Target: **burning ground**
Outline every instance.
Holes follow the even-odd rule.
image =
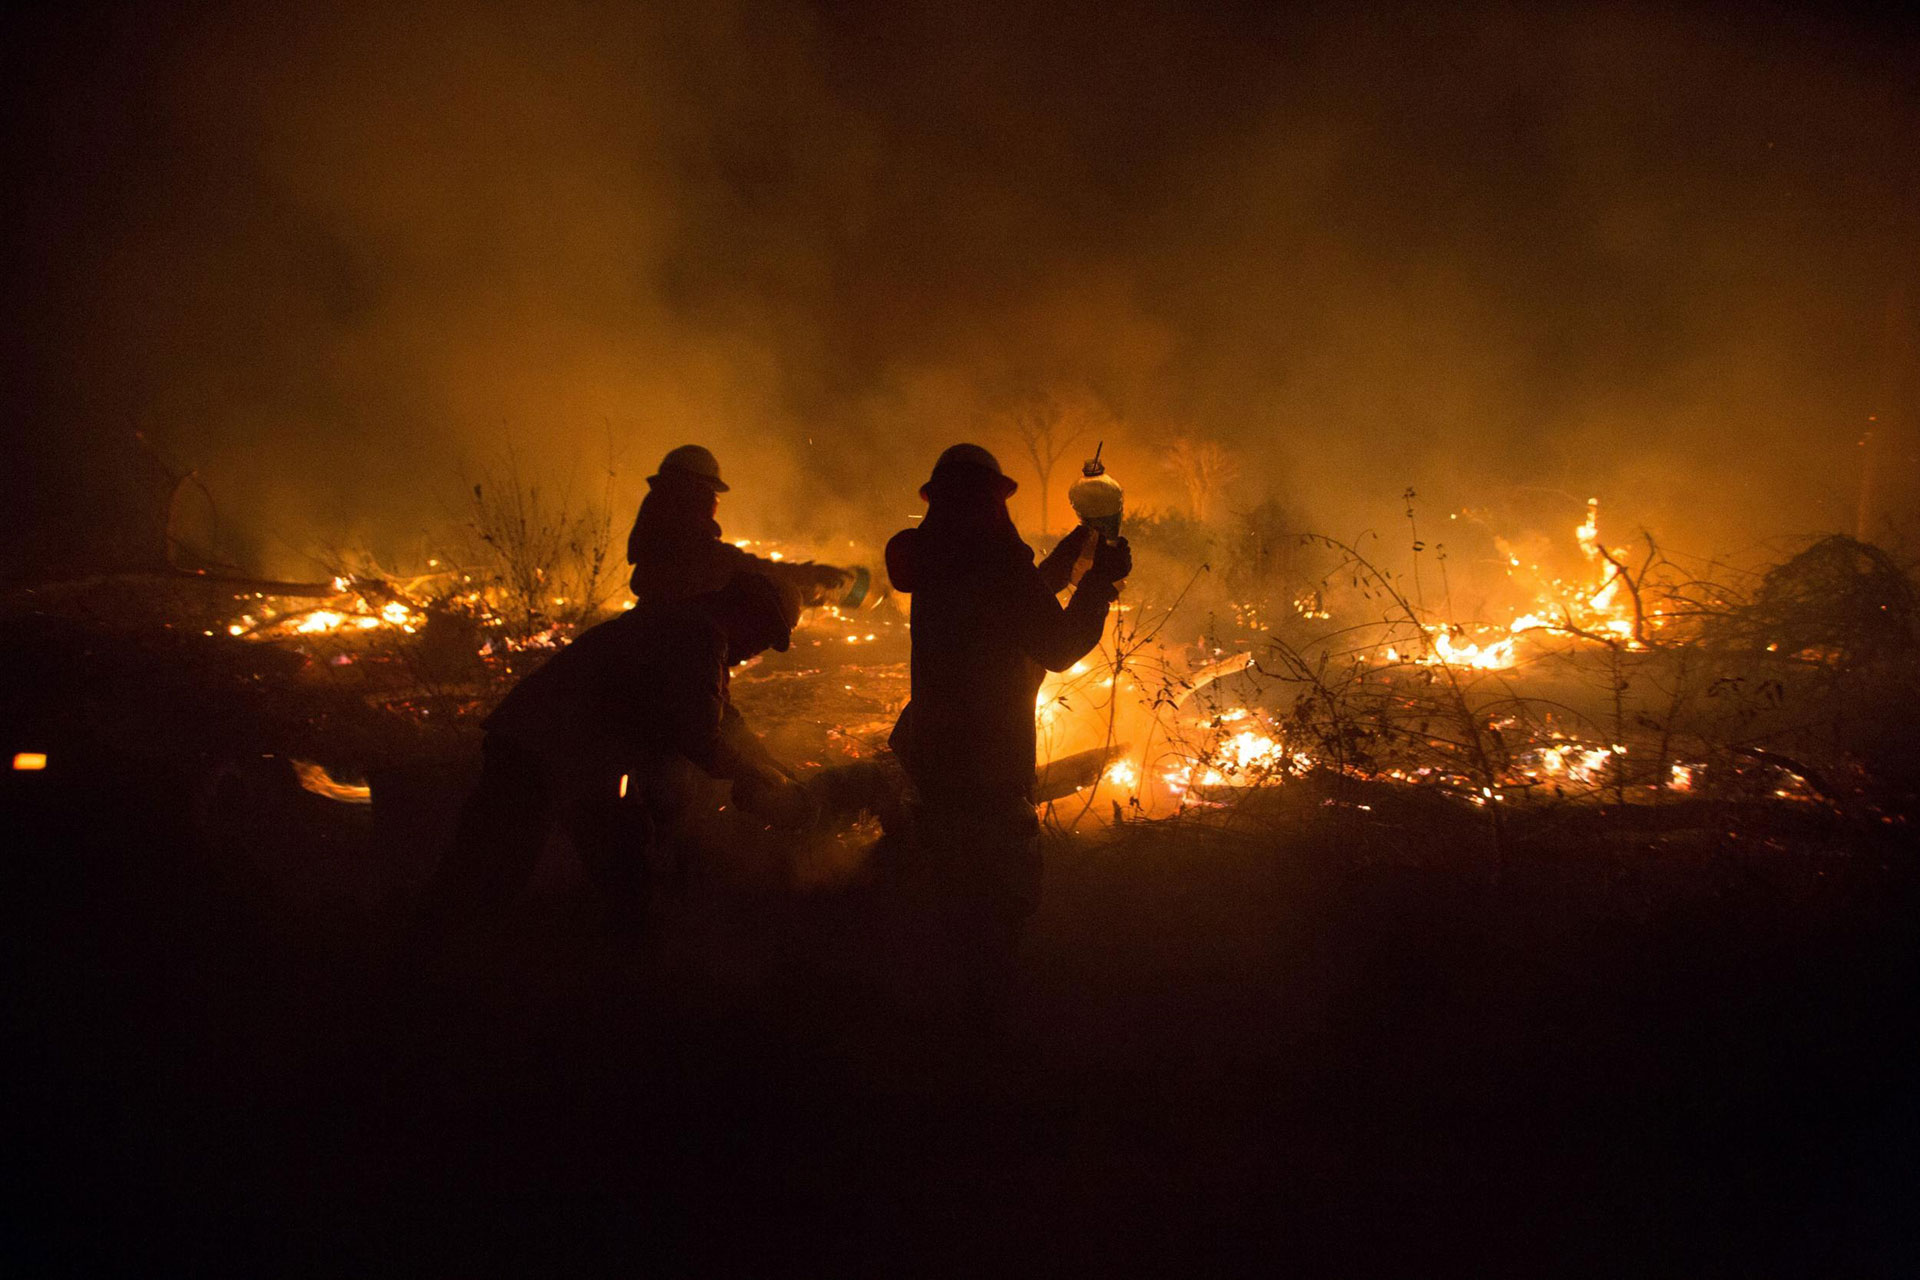
[[[660,900],[642,937],[608,934],[563,848],[553,849],[515,923],[479,953],[425,973],[401,958],[409,909],[470,775],[475,721],[498,693],[596,614],[569,591],[526,596],[502,558],[451,549],[399,574],[366,560],[305,586],[183,574],[45,583],[15,595],[3,629],[13,750],[9,1035],[36,1051],[16,1066],[14,1133],[35,1180],[16,1202],[30,1257],[239,1269],[392,1265],[483,1271],[620,1258],[697,1270],[911,1267],[933,1250],[963,1266],[1245,1266],[1313,1254],[1393,1268],[1438,1249],[1470,1268],[1798,1265],[1897,1272],[1909,1257],[1914,1103],[1895,1048],[1913,1012],[1912,774],[1899,729],[1912,705],[1911,579],[1880,550],[1841,537],[1712,581],[1603,532],[1602,508],[1573,506],[1554,560],[1505,554],[1509,610],[1460,621],[1415,522],[1398,549],[1296,538],[1290,569],[1254,573],[1223,526],[1211,557],[1191,555],[1192,526],[1143,517],[1137,570],[1100,650],[1041,690],[1042,752],[1075,768],[1046,809],[1047,890],[1005,1029],[986,1041],[926,1017],[914,909],[869,873],[872,819],[795,842],[740,822],[717,787],[688,875]],[[803,772],[875,758],[907,691],[908,616],[874,590],[806,618],[792,648],[737,673],[740,706]],[[103,1201],[115,1233],[80,1232],[73,1208]],[[762,542],[760,552],[825,557],[829,547]]]
[[[1510,811],[1587,804],[1675,806],[1690,801],[1807,803],[1840,820],[1904,829],[1911,817],[1913,748],[1900,724],[1914,696],[1915,595],[1908,572],[1881,549],[1840,536],[1822,539],[1775,565],[1690,570],[1645,534],[1638,549],[1604,542],[1597,499],[1586,502],[1583,520],[1524,562],[1515,541],[1493,532],[1497,588],[1455,603],[1475,575],[1451,567],[1445,542],[1428,549],[1409,490],[1402,547],[1297,534],[1285,569],[1233,545],[1247,530],[1150,515],[1140,522],[1142,564],[1097,651],[1044,681],[1035,708],[1048,819],[1065,831],[1127,821],[1202,820],[1258,790],[1321,776],[1374,787],[1420,787],[1484,811],[1497,844]],[[477,489],[472,538],[397,574],[363,555],[325,582],[253,583],[206,571],[49,583],[17,593],[13,606],[36,626],[98,627],[135,650],[144,634],[192,649],[201,664],[278,669],[288,722],[299,722],[303,695],[356,707],[357,731],[387,744],[295,747],[296,775],[309,790],[335,785],[310,755],[331,750],[365,801],[369,771],[472,754],[476,725],[503,692],[586,625],[617,608],[605,543],[528,535],[524,510],[506,519]],[[877,756],[906,697],[907,606],[860,566],[844,601],[809,609],[791,654],[762,656],[738,672],[736,696],[780,752],[803,772]],[[739,539],[775,560],[867,556],[856,541],[822,548]]]

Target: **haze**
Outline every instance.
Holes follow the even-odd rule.
[[[543,472],[591,477],[613,454],[623,506],[665,447],[695,439],[716,448],[733,479],[729,533],[879,535],[905,521],[934,452],[966,437],[1016,456],[1004,415],[1029,396],[1063,391],[1103,406],[1107,455],[1139,505],[1178,505],[1157,454],[1173,435],[1220,441],[1240,459],[1232,506],[1276,496],[1329,533],[1395,520],[1408,485],[1435,511],[1520,508],[1518,494],[1600,495],[1610,515],[1700,553],[1857,524],[1864,431],[1879,431],[1874,532],[1893,537],[1911,499],[1917,235],[1913,31],[1839,19],[1627,8],[1384,10],[1356,18],[1152,5],[822,6],[663,4],[125,7],[8,21],[10,334],[4,390],[25,460],[6,517],[10,544],[116,521],[135,428],[215,493],[233,552],[256,569],[297,572],[311,544],[360,536],[399,546],[456,510],[462,476],[510,440]]]

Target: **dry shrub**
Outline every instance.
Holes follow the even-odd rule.
[[[468,524],[477,545],[474,564],[494,611],[512,637],[523,639],[558,627],[569,630],[585,624],[603,611],[622,582],[622,562],[616,555],[611,501],[613,472],[609,467],[601,495],[581,501],[569,485],[545,490],[525,472],[516,451],[510,448],[490,463],[483,465],[472,485]]]

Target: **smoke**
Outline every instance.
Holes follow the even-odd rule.
[[[198,468],[257,566],[297,566],[301,548],[360,536],[400,548],[457,510],[461,475],[509,443],[552,475],[588,482],[611,459],[625,506],[664,450],[694,439],[714,447],[734,487],[722,512],[729,533],[877,537],[920,509],[912,494],[941,446],[968,437],[994,447],[1022,479],[1009,411],[1062,388],[1105,407],[1107,458],[1137,504],[1180,500],[1158,458],[1173,435],[1221,441],[1240,459],[1235,505],[1278,495],[1335,534],[1395,520],[1408,485],[1440,514],[1556,491],[1701,551],[1854,523],[1866,419],[1889,423],[1892,463],[1911,451],[1913,381],[1887,326],[1890,298],[1919,282],[1910,33],[1806,18],[1624,9],[1380,11],[1356,19],[1158,6],[583,4],[117,7],[20,26],[9,44],[13,323],[5,389],[28,446],[29,491],[11,521],[113,520],[115,460],[137,426],[178,469]]]

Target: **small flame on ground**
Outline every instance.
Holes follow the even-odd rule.
[[[1458,641],[1444,629],[1439,629],[1434,636],[1434,653],[1440,658],[1453,665],[1486,670],[1510,668],[1515,665],[1515,639],[1511,636],[1482,644]]]
[[[12,766],[14,771],[28,772],[46,770],[48,763],[48,758],[46,754],[41,752],[20,752],[13,755]]]
[[[1503,628],[1496,624],[1471,627],[1428,625],[1426,652],[1402,655],[1397,645],[1383,648],[1380,658],[1389,665],[1405,662],[1424,666],[1446,666],[1477,670],[1509,670],[1519,665],[1518,639],[1529,633],[1555,633],[1638,649],[1646,647],[1638,638],[1628,583],[1598,538],[1598,499],[1588,499],[1585,519],[1574,531],[1583,556],[1595,576],[1583,584],[1568,584],[1555,579],[1540,591],[1533,610],[1513,618]],[[1508,553],[1509,570],[1521,567],[1520,559]],[[1464,638],[1469,629],[1486,633],[1479,639]],[[1306,610],[1296,601],[1296,608],[1308,617],[1325,616]],[[1654,615],[1646,623],[1658,628],[1664,620]],[[1626,553],[1613,551],[1613,560]]]
[[[310,613],[296,625],[295,631],[302,634],[312,634],[335,630],[345,619],[345,615],[331,610],[317,610]]]
[[[301,786],[306,791],[341,803],[358,804],[372,804],[371,788],[363,784],[342,783],[334,780],[323,766],[315,762],[294,759],[290,762]]]
[[[1273,737],[1254,729],[1243,729],[1222,740],[1203,758],[1182,765],[1161,775],[1169,791],[1179,794],[1194,788],[1248,787],[1257,785],[1291,769],[1302,771],[1312,766],[1313,760],[1303,753],[1289,752]],[[1237,723],[1252,714],[1245,708],[1237,708],[1221,713],[1216,720],[1223,723]]]
[[[1610,748],[1588,747],[1577,743],[1563,742],[1541,749],[1539,753],[1540,772],[1549,777],[1562,778],[1581,784],[1592,784],[1601,780],[1610,760],[1625,753],[1625,748],[1616,745]]]

